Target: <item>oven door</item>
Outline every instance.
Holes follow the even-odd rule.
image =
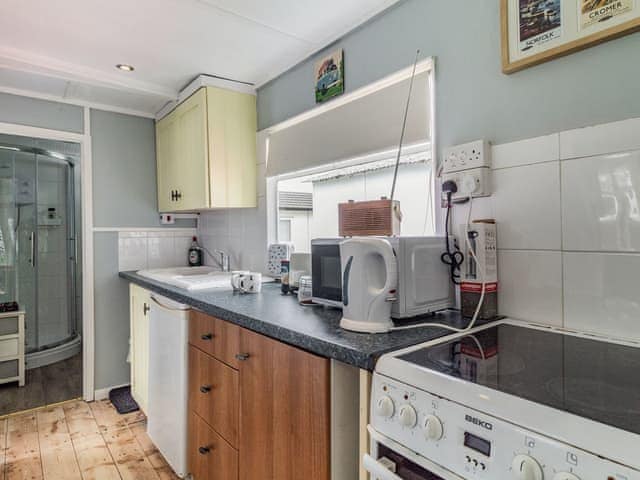
[[[409,449],[379,433],[370,426],[368,426],[371,442],[371,453],[363,456],[363,467],[371,476],[371,480],[466,480],[459,476],[415,453]]]
[[[334,240],[325,240],[313,241],[311,246],[312,256],[312,294],[313,300],[319,303],[330,305],[338,307],[342,307],[342,290],[341,267],[339,239]]]

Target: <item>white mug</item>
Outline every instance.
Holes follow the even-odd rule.
[[[262,286],[262,277],[261,273],[255,273],[251,272],[238,275],[237,282],[237,290],[243,293],[260,293]]]
[[[231,272],[231,284],[234,291],[236,291],[240,290],[239,283],[240,280],[242,276],[247,275],[251,273],[250,271],[235,271]]]

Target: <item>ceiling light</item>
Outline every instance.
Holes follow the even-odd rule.
[[[116,67],[117,68],[120,70],[130,72],[134,71],[135,69],[132,65],[126,64],[117,64]]]

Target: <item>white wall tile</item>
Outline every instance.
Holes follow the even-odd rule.
[[[175,238],[172,236],[162,235],[164,236],[148,236],[148,268],[157,268],[177,266],[175,263]]]
[[[129,237],[123,237],[119,236],[119,270],[122,271],[146,269],[148,265],[147,254],[147,236]]]
[[[493,172],[493,183],[494,192],[491,198],[495,218],[498,223],[498,247],[502,249],[516,249],[559,250],[561,246],[561,222],[559,161],[541,164],[504,169]]]
[[[499,303],[499,313],[510,317],[531,322],[558,326],[562,326],[563,311],[562,286],[562,253],[557,251],[498,251],[499,287],[498,299]]]
[[[496,145],[492,147],[492,168],[497,169],[553,161],[559,159],[559,133],[505,144]]]
[[[640,149],[640,117],[596,126],[560,132],[560,149],[561,159],[567,159],[598,155]]]
[[[616,337],[640,339],[640,298],[637,280],[640,269],[640,255],[634,254],[588,253],[564,253],[564,319],[565,327],[582,331],[592,332]]]
[[[640,151],[584,158],[562,162],[563,220],[563,248],[569,250],[606,251],[640,251]]]

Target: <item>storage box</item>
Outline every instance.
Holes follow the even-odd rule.
[[[483,319],[490,319],[496,317],[498,313],[497,308],[498,283],[497,266],[497,232],[495,219],[474,220],[469,227],[465,224],[460,226],[460,246],[464,255],[464,260],[461,266],[461,283],[460,287],[462,316],[473,317],[481,296],[483,279],[485,294],[483,304],[480,310],[478,318]],[[477,262],[473,258],[469,250],[469,245],[474,250]],[[469,242],[464,239],[468,235]]]

